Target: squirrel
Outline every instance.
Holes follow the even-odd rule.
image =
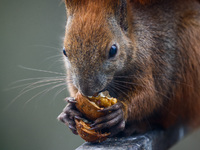
[[[64,60],[67,72],[67,83],[71,97],[67,98],[68,103],[58,118],[68,126],[74,134],[77,134],[74,118],[81,119],[85,117],[75,108],[76,99],[75,95],[78,91],[87,96],[92,96],[105,90],[109,91],[110,95],[121,101],[112,106],[102,110],[106,115],[98,119],[91,125],[92,129],[98,130],[109,129],[110,133],[110,137],[117,136],[128,136],[137,133],[142,133],[155,128],[167,129],[177,124],[181,124],[190,129],[196,129],[200,124],[200,0],[98,0],[65,0],[67,15],[66,31],[64,41]]]

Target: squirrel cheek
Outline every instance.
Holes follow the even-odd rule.
[[[113,69],[115,73],[116,72],[121,71],[124,67],[124,62],[119,60],[115,61],[112,65],[112,71]]]
[[[64,59],[64,63],[66,68],[67,69],[71,68],[71,64],[68,59],[68,58],[65,57]]]

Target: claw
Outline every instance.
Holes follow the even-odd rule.
[[[75,130],[76,130],[76,128],[70,125],[68,125],[70,129]]]
[[[97,124],[95,123],[94,123],[89,126],[92,128]]]
[[[113,119],[122,114],[122,112],[119,108],[118,110],[103,117],[96,119],[95,122],[91,125],[96,126],[94,125],[98,124],[109,121]]]
[[[99,111],[108,114],[95,120],[93,124],[90,125],[90,130],[94,130],[99,131],[97,130],[109,129],[109,130],[111,134],[109,137],[112,137],[116,135],[122,131],[124,130],[125,126],[125,121],[123,117],[123,111],[122,109],[123,105],[122,103],[118,103],[114,105],[113,105],[110,107],[106,108],[102,110]]]
[[[73,134],[78,135],[78,132],[76,130],[72,130]]]
[[[83,120],[85,119],[79,116],[74,116],[74,118],[79,120]]]
[[[65,100],[69,103],[77,104],[76,103],[78,102],[74,99],[76,98],[71,97],[67,97]]]
[[[70,130],[75,134],[77,135],[78,134],[76,128],[72,127],[74,126],[69,125]]]
[[[82,114],[77,110],[75,106],[76,100],[74,98],[70,97],[69,97],[64,100],[68,101],[68,103],[65,108],[64,108],[62,113],[56,118],[61,121],[65,124],[65,125],[69,127],[72,132],[77,135],[78,134],[76,130],[76,124],[74,119],[76,118],[77,119],[81,119],[82,121],[83,117],[82,119]]]
[[[94,126],[90,129],[99,130],[106,128],[111,128],[119,123],[123,120],[123,116],[122,115],[118,115],[118,116],[112,119],[107,122],[105,122],[98,124],[94,125],[96,123],[93,124]]]
[[[57,120],[62,121],[63,115],[63,113],[62,113],[58,115]]]
[[[65,113],[61,113],[57,118],[58,120],[64,123],[65,123],[64,117],[65,119],[66,115]]]
[[[96,130],[97,128],[98,127],[93,127],[89,129],[87,130]]]

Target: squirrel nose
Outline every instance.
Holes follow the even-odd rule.
[[[86,87],[87,88],[80,89],[80,93],[85,96],[91,96],[95,95],[96,92],[93,91]]]
[[[81,86],[79,90],[82,95],[87,96],[92,96],[96,94],[97,92],[94,91],[94,89],[88,86]]]

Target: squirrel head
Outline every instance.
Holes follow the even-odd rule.
[[[120,1],[102,0],[98,0],[94,1],[90,0],[87,1],[83,0],[80,1],[76,0],[66,0],[67,16],[67,20],[65,37],[64,42],[64,49],[66,54],[65,58],[66,66],[68,73],[68,78],[79,91],[83,94],[87,96],[91,96],[103,90],[109,89],[109,84],[113,79],[114,75],[121,71],[127,64],[128,60],[131,56],[133,52],[128,52],[132,45],[126,35],[126,18],[122,18],[120,14],[126,12],[121,7],[127,7],[125,3]],[[122,9],[116,9],[116,7],[120,7]],[[121,24],[123,21],[123,25]]]
[[[163,94],[171,86],[168,79],[175,79],[182,71],[180,66],[181,62],[181,57],[187,57],[182,54],[177,52],[187,49],[184,47],[189,47],[181,34],[186,32],[185,28],[189,29],[194,25],[193,21],[195,17],[187,17],[190,16],[197,16],[198,9],[193,10],[189,7],[195,7],[186,0],[182,1],[144,0],[90,0],[66,0],[67,16],[67,20],[64,45],[66,55],[65,59],[68,76],[68,80],[84,95],[91,96],[103,90],[108,90],[113,98],[128,91],[118,89],[112,94],[113,87],[117,88],[122,86],[127,88],[132,89],[136,92],[145,87],[149,90],[146,85],[151,85],[156,89],[162,89]],[[117,83],[117,79],[127,76],[123,84]],[[184,9],[184,16],[181,15]],[[179,10],[177,7],[179,3]]]

